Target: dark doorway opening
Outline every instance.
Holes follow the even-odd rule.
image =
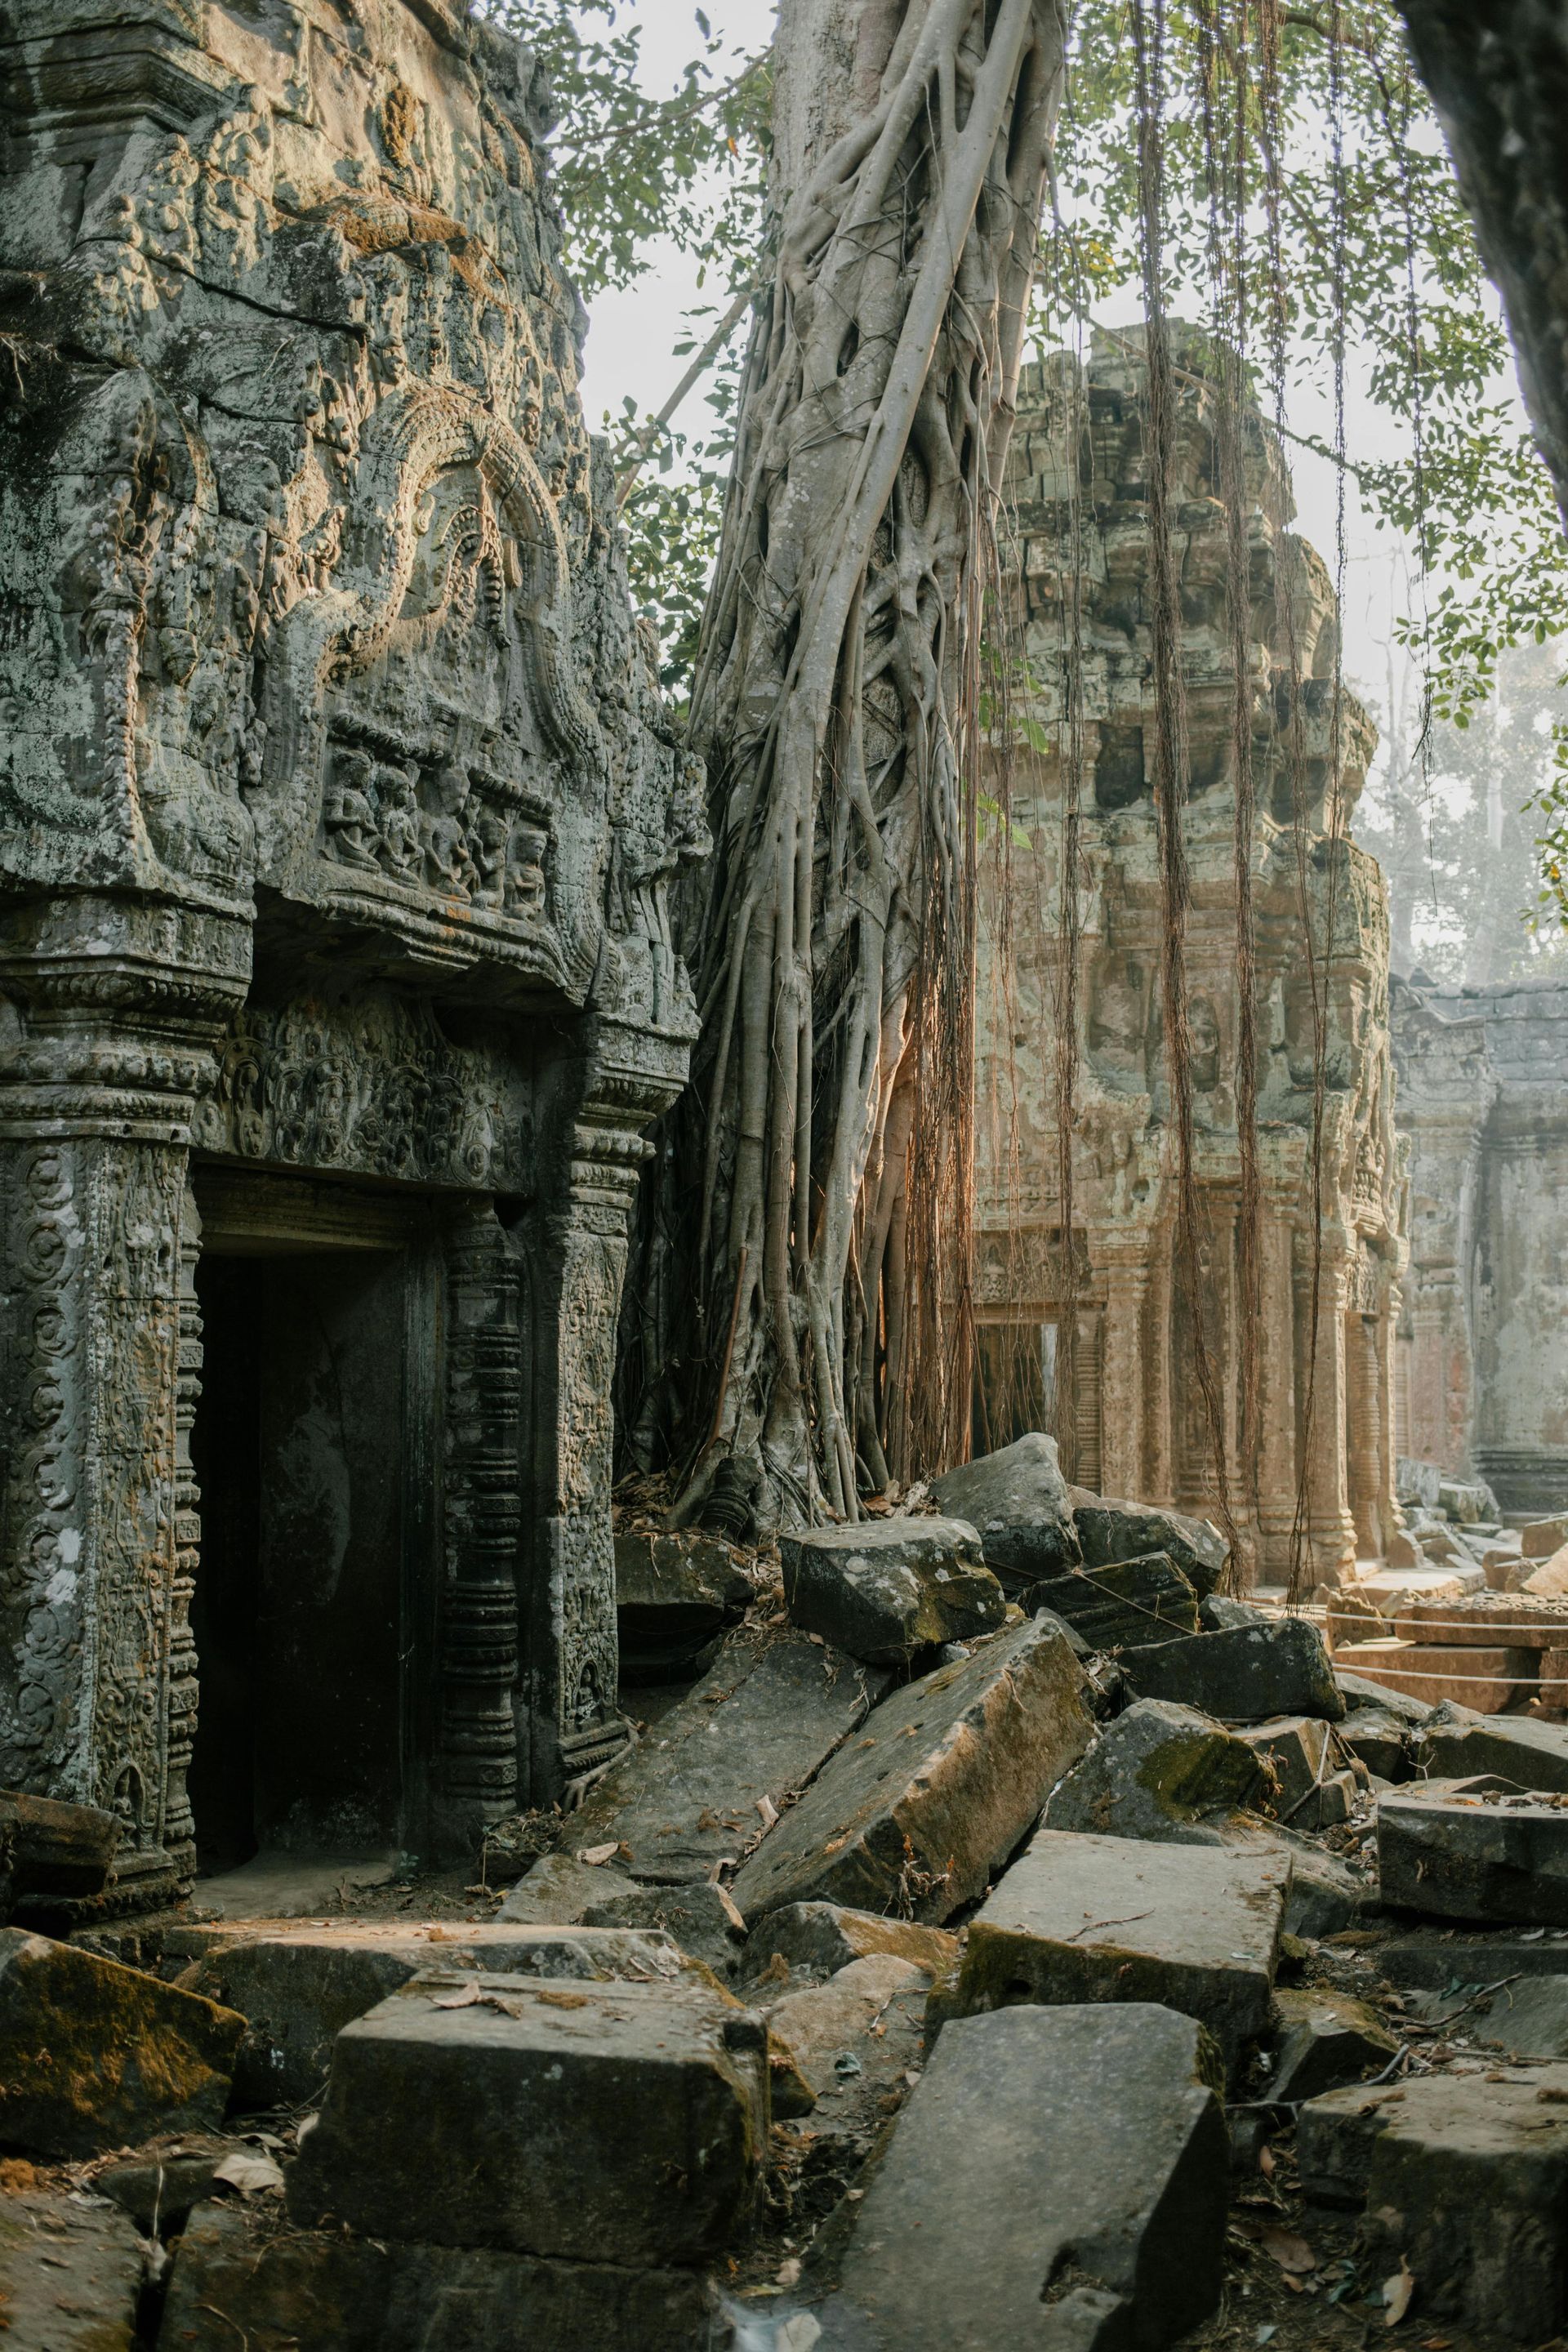
[[[190,1778],[200,1868],[205,1874],[234,1868],[265,1849],[319,1854],[393,1853],[405,1841],[405,1507],[404,1424],[406,1257],[401,1252],[344,1250],[227,1254],[208,1244],[196,1271],[205,1361],[191,1448],[201,1496],[202,1544],[192,1615],[200,1707]]]

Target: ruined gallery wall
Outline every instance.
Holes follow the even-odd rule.
[[[193,1831],[183,1787],[198,1697],[187,1618],[201,1549],[189,1441],[201,1400],[199,1192],[237,1167],[255,1178],[247,1215],[277,1222],[280,1171],[418,1193],[438,1347],[415,1366],[441,1523],[434,1536],[428,1769],[456,1818],[479,1818],[592,1763],[616,1731],[607,1394],[626,1221],[647,1123],[679,1087],[693,1021],[664,905],[670,873],[704,846],[700,782],[666,724],[621,574],[607,461],[586,436],[577,388],[583,312],[561,268],[544,147],[548,101],[526,49],[433,0],[366,10],[321,0],[224,6],[208,0],[9,0],[0,39],[0,1181],[5,1213],[0,1310],[0,1780],[115,1805],[148,1872],[188,1870]]]
[[[1401,1129],[1410,1137],[1411,1259],[1403,1296],[1398,1353],[1400,1449],[1455,1474],[1478,1474],[1492,1486],[1503,1510],[1530,1516],[1568,1504],[1568,990],[1553,982],[1445,991],[1419,977],[1394,982],[1393,1029]]]
[[[1213,1511],[1217,1487],[1186,1302],[1173,1265],[1173,1166],[1158,1001],[1162,928],[1154,821],[1142,359],[1135,337],[1098,337],[1082,377],[1066,355],[1025,373],[1012,471],[1026,705],[1037,739],[1005,761],[983,923],[980,1264],[981,1435],[996,1440],[1044,1412],[1084,1483]],[[1191,756],[1189,981],[1207,1341],[1219,1371],[1234,1503],[1265,1576],[1289,1567],[1300,1461],[1310,1457],[1307,1517],[1316,1576],[1327,1581],[1384,1549],[1397,1522],[1393,1493],[1393,1303],[1405,1251],[1388,1033],[1388,929],[1384,877],[1347,832],[1375,740],[1370,720],[1338,676],[1339,630],[1332,587],[1321,559],[1286,528],[1294,506],[1279,450],[1255,411],[1244,422],[1252,751],[1258,806],[1253,866],[1258,945],[1258,1074],[1263,1213],[1259,1432],[1244,1462],[1239,1401],[1237,900],[1234,867],[1234,669],[1226,510],[1218,491],[1217,397],[1202,337],[1178,336],[1177,541]],[[1073,1159],[1076,1335],[1066,1334],[1068,1278],[1058,1206],[1054,1053],[1064,968],[1061,870],[1068,677],[1082,677],[1077,1085]],[[1317,943],[1332,937],[1324,1045],[1323,1189],[1316,1369],[1311,1377],[1313,1029],[1305,921]],[[1052,1395],[1053,1368],[1072,1355],[1071,1394]]]

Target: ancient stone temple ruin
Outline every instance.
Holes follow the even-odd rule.
[[[1154,820],[1143,364],[1138,337],[1098,337],[1084,372],[1066,354],[1026,373],[1012,463],[1026,706],[1037,752],[1012,760],[982,919],[978,1443],[999,1444],[1026,1427],[1053,1427],[1080,1484],[1209,1513],[1217,1500],[1210,1420],[1196,1379],[1189,1304],[1174,1266],[1175,1169],[1158,1012],[1162,921]],[[1341,679],[1337,601],[1320,557],[1284,527],[1294,509],[1279,448],[1255,410],[1243,422],[1253,753],[1262,1318],[1258,1332],[1260,1429],[1251,1460],[1241,1462],[1237,1242],[1240,1169],[1234,1082],[1238,1013],[1234,824],[1234,664],[1226,509],[1218,493],[1217,396],[1202,338],[1180,337],[1176,521],[1191,761],[1186,833],[1193,887],[1187,950],[1207,1345],[1219,1375],[1232,1499],[1261,1577],[1281,1579],[1289,1566],[1300,1459],[1308,1455],[1305,1528],[1316,1582],[1383,1553],[1394,1524],[1393,1424],[1395,1303],[1405,1255],[1388,1035],[1388,929],[1383,875],[1346,833],[1374,745],[1373,725]],[[1064,958],[1060,888],[1069,675],[1082,677],[1079,987],[1071,1261],[1059,1222],[1055,1038]],[[1321,958],[1331,921],[1316,1360],[1307,1431],[1313,1283],[1311,1151],[1315,1052],[1305,925]],[[1082,591],[1076,622],[1065,572],[1076,561]],[[1070,1351],[1061,1341],[1070,1296],[1077,1326]]]
[[[1396,1357],[1396,1416],[1399,1452],[1489,1484],[1503,1512],[1530,1517],[1568,1507],[1568,987],[1552,982],[1444,990],[1419,977],[1393,984],[1393,1045],[1399,1083],[1399,1129],[1410,1140],[1410,1263],[1403,1295]]]
[[[576,386],[583,321],[540,175],[542,97],[526,50],[434,0],[349,13],[310,0],[266,12],[166,0],[58,12],[25,0],[10,15],[0,214],[0,543],[4,548],[0,778],[0,1784],[112,1806],[121,1818],[120,1898],[142,1904],[214,1861],[279,1844],[439,1851],[523,1801],[552,1799],[618,1749],[607,1403],[627,1211],[647,1124],[682,1083],[693,1020],[665,916],[667,877],[704,845],[700,790],[664,720],[617,562],[612,479],[585,432]]]

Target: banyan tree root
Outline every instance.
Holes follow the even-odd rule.
[[[783,1516],[856,1512],[858,1494],[909,1469],[910,1448],[943,1445],[920,1400],[939,1393],[950,1438],[968,1412],[968,1369],[953,1341],[967,1294],[967,1266],[932,1262],[952,1235],[929,1190],[953,1189],[961,1239],[973,1100],[973,793],[965,771],[978,669],[979,604],[1014,399],[1065,42],[1061,0],[783,0],[776,50],[774,264],[745,363],[733,476],[694,686],[691,736],[708,761],[715,856],[686,941],[703,1014],[679,1210],[692,1221],[696,1332],[682,1355],[708,1381],[695,1418],[712,1432],[688,1496],[701,1489],[715,1455],[750,1457]]]

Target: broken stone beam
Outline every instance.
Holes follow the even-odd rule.
[[[1033,1822],[1049,1790],[1084,1750],[1094,1730],[1084,1703],[1085,1681],[1066,1636],[1041,1619],[993,1637],[967,1658],[943,1666],[886,1700],[772,1831],[733,1881],[732,1895],[750,1924],[784,1905],[822,1899],[940,1924],[977,1894]]]
[[[0,1916],[41,1898],[79,1899],[101,1894],[110,1877],[121,1828],[117,1816],[107,1811],[16,1791],[0,1790]]]
[[[1087,1568],[1099,1569],[1155,1552],[1163,1552],[1184,1573],[1201,1601],[1215,1592],[1229,1559],[1229,1546],[1213,1524],[1174,1511],[1097,1496],[1073,1488],[1074,1519]]]
[[[919,1651],[979,1637],[1002,1627],[1008,1604],[996,1576],[986,1564],[977,1531],[962,1519],[926,1517],[880,1519],[781,1536],[780,1551],[785,1603],[794,1622],[873,1666],[906,1666]]]
[[[683,1985],[546,1983],[520,1975],[428,1975],[414,1980],[337,2036],[327,2097],[289,2179],[289,2213],[304,2226],[331,2219],[375,2239],[414,2234],[430,2242],[597,2261],[611,2248],[624,2263],[691,2263],[721,2251],[751,2218],[769,2122],[766,2025],[720,1993]]]
[[[1166,1699],[1198,1708],[1223,1722],[1255,1723],[1289,1715],[1309,1715],[1337,1722],[1346,1710],[1319,1630],[1306,1619],[1285,1617],[1276,1621],[1199,1633],[1138,1651],[1124,1661],[1124,1672],[1139,1696]]]
[[[1420,1601],[1408,1604],[1398,1611],[1393,1631],[1398,1638],[1428,1646],[1480,1647],[1500,1645],[1518,1649],[1543,1650],[1568,1642],[1568,1608],[1523,1593],[1489,1592],[1484,1596],[1468,1597],[1453,1601]]]
[[[721,1540],[699,1531],[618,1533],[615,1545],[617,1622],[622,1678],[629,1684],[650,1684],[691,1678],[709,1662],[704,1654],[729,1626],[739,1621],[757,1593]]]
[[[214,1934],[208,1950],[184,1979],[189,1988],[243,2015],[247,2025],[236,2062],[233,2101],[241,2111],[306,2104],[319,2099],[326,2079],[334,2039],[342,2029],[429,1968],[526,1974],[547,1979],[611,1980],[625,1976],[707,1980],[679,1954],[668,1936],[608,1927],[541,1927],[489,1922],[454,1928],[422,1929],[384,1922],[300,1928],[272,1935],[248,1928]]]
[[[936,1995],[936,2015],[962,2017],[1018,2002],[1158,2001],[1195,2019],[1213,2034],[1231,2069],[1267,2025],[1291,1863],[1279,1848],[1179,1846],[1040,1830],[972,1918],[956,1980]]]
[[[1121,2007],[1015,2007],[947,2026],[857,2210],[837,2293],[816,2309],[822,2352],[1015,2352],[1032,2346],[1079,2352],[1125,2346],[1152,2352],[1205,2319],[1221,2294],[1229,2151],[1208,2048],[1194,2022],[1164,2008],[1138,2003]]]
[[[214,2129],[224,2115],[245,2019],[216,2003],[81,1948],[15,1928],[0,1929],[0,2143],[47,2156],[75,2159],[168,2133]]]
[[[746,1628],[731,1635],[711,1670],[595,1788],[565,1826],[577,1853],[608,1843],[626,1846],[618,1864],[637,1880],[668,1885],[707,1879],[718,1863],[738,1859],[759,1832],[769,1806],[780,1811],[806,1785],[887,1688],[888,1675],[793,1629],[771,1635]],[[526,1877],[516,1893],[526,1901]]]
[[[713,2289],[699,2271],[621,2265],[600,2258],[580,2262],[420,2242],[292,2230],[235,2199],[199,2206],[176,2244],[161,2337],[183,2352],[515,2352],[523,2345],[546,2352],[686,2352],[717,2340],[720,2325]]]
[[[1426,1646],[1405,1639],[1394,1638],[1347,1644],[1336,1652],[1336,1659],[1363,1678],[1434,1705],[1447,1701],[1484,1714],[1500,1714],[1518,1703],[1535,1678],[1535,1654],[1528,1648]]]
[[[1380,1792],[1378,1801],[1378,1862],[1381,1901],[1386,1906],[1457,1919],[1505,1920],[1551,1927],[1568,1927],[1568,1811],[1545,1794],[1512,1792],[1493,1780],[1436,1780]]]
[[[1043,1608],[1063,1618],[1097,1651],[1143,1647],[1199,1631],[1197,1597],[1190,1581],[1166,1553],[1155,1552],[1092,1570],[1084,1569],[1042,1580],[1025,1594],[1023,1605],[1030,1614]]]
[[[1194,1709],[1158,1700],[1139,1700],[1121,1714],[1051,1792],[1043,1813],[1043,1826],[1057,1830],[1174,1843],[1219,1843],[1223,1832],[1212,1819],[1260,1801],[1267,1781],[1260,1759],[1237,1736]]]
[[[1083,1554],[1073,1517],[1071,1493],[1060,1471],[1055,1439],[1032,1432],[1008,1446],[972,1461],[933,1481],[931,1493],[943,1513],[973,1525],[979,1534],[986,1561],[1009,1592],[1016,1595],[1041,1580],[1078,1565]]]
[[[1365,2208],[1363,2230],[1379,2268],[1406,2263],[1415,2278],[1422,2317],[1459,2320],[1484,2343],[1504,2338],[1533,2346],[1558,2336],[1563,2325],[1568,2252],[1568,2067],[1553,2065],[1510,2077],[1495,2067],[1475,2075],[1410,2075],[1385,2089],[1344,2088],[1308,2101],[1299,2112],[1297,2147],[1302,2187],[1312,2202]]]

